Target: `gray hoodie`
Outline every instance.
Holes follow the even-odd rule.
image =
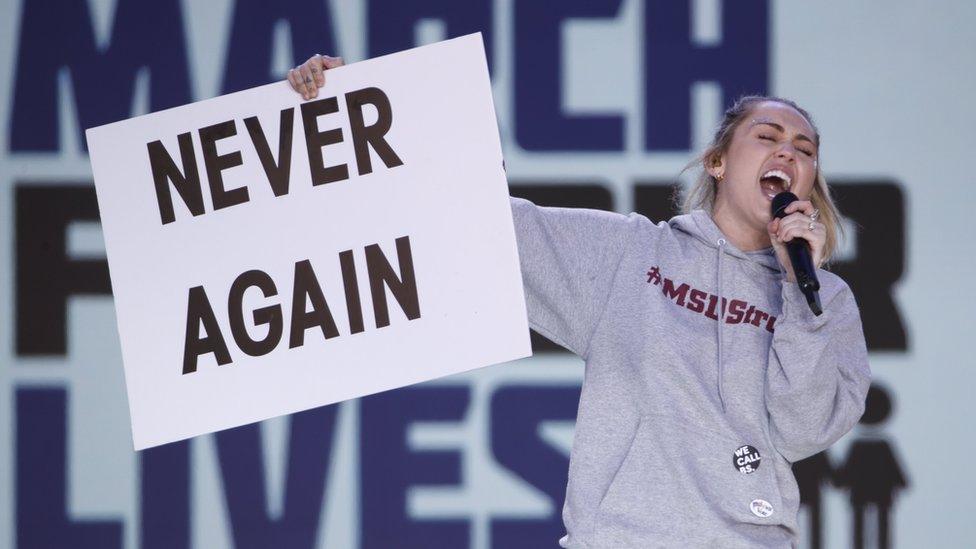
[[[858,307],[848,286],[835,274],[818,270],[824,314],[813,316],[796,284],[787,282],[772,249],[744,253],[729,243],[707,213],[698,211],[656,224],[637,214],[624,215],[594,210],[539,207],[526,200],[511,198],[530,326],[585,359],[586,366],[569,468],[569,479],[563,517],[568,534],[559,541],[563,547],[615,548],[636,547],[790,547],[796,545],[799,492],[790,464],[821,451],[848,432],[861,416],[871,377]]]

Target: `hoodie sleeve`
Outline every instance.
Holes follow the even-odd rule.
[[[871,376],[859,310],[851,290],[841,278],[820,270],[821,291],[824,313],[819,316],[813,315],[796,283],[783,281],[783,310],[776,323],[769,358],[766,380],[766,404],[769,415],[770,433],[774,447],[789,461],[796,462],[824,450],[849,431],[862,417]]]
[[[527,200],[510,197],[530,326],[546,337],[580,356],[586,356],[589,341],[605,305],[619,263],[637,225],[637,221],[620,214],[593,209],[540,207]]]

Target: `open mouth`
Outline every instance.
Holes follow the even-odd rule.
[[[781,192],[789,190],[791,181],[789,175],[780,170],[770,170],[763,175],[760,179],[760,185],[762,193],[768,200],[772,200],[775,196]]]

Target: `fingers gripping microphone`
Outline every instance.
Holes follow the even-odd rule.
[[[800,290],[804,295],[812,312],[817,315],[823,314],[818,292],[821,286],[816,276],[816,269],[813,264],[808,243],[803,238],[795,238],[785,243],[793,270]],[[772,201],[772,216],[781,219],[786,216],[785,210],[787,206],[798,199],[793,193],[786,191],[777,194]]]

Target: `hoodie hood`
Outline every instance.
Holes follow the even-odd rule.
[[[706,211],[698,209],[688,214],[679,215],[672,218],[668,223],[672,228],[692,236],[706,245],[714,249],[720,247],[719,241],[724,241],[722,248],[726,254],[745,260],[759,268],[759,271],[774,275],[782,274],[779,263],[772,246],[751,252],[743,252],[730,243]]]

